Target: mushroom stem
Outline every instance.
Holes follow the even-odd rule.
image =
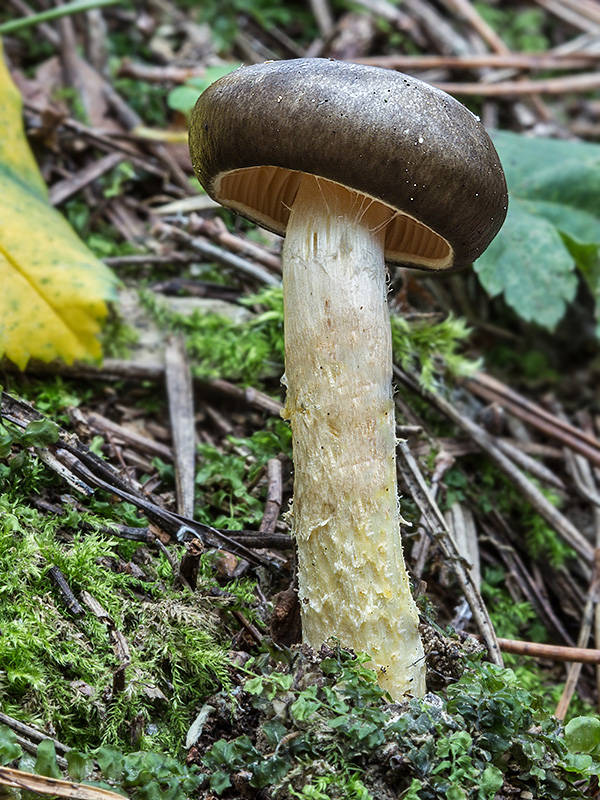
[[[418,613],[411,594],[402,551],[396,477],[394,405],[392,395],[392,354],[384,258],[385,225],[392,212],[386,206],[329,181],[303,175],[290,215],[283,252],[283,271],[287,399],[284,416],[291,421],[295,475],[292,523],[298,550],[298,575],[304,641],[316,648],[333,635],[344,645],[370,654],[380,684],[396,699],[405,694],[422,695],[425,688],[423,651],[418,631]]]

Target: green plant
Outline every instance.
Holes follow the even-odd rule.
[[[170,108],[186,115],[190,113],[199,95],[212,83],[240,66],[239,63],[228,62],[222,65],[205,67],[203,77],[192,77],[183,85],[171,90],[167,97],[167,103]]]
[[[213,446],[201,444],[198,448],[199,464],[196,475],[198,519],[219,528],[240,529],[256,526],[262,518],[264,507],[263,490],[259,495],[249,488],[269,458],[276,457],[280,452],[291,454],[291,432],[284,422],[276,419],[268,422],[266,430],[258,431],[246,438],[229,437],[230,442],[239,452],[222,452]],[[251,456],[248,460],[239,454],[241,447]]]
[[[579,723],[579,734],[572,725],[566,738],[558,722],[545,711],[536,693],[521,686],[514,672],[487,663],[469,662],[461,679],[448,687],[446,695],[390,705],[365,659],[335,647],[324,647],[319,655],[306,650],[264,652],[242,670],[248,676],[230,719],[215,711],[218,703],[211,699],[213,722],[231,732],[215,742],[201,760],[213,792],[231,798],[231,785],[258,788],[269,787],[272,798],[374,798],[386,796],[431,800],[474,798],[492,800],[500,791],[546,798],[584,798],[600,769],[595,753],[597,733],[595,721]],[[254,713],[252,727],[239,732],[240,721]]]
[[[230,50],[240,26],[240,21],[248,17],[267,31],[274,26],[286,28],[292,27],[301,35],[303,40],[312,41],[317,34],[314,18],[304,4],[294,1],[283,5],[276,0],[208,0],[199,6],[192,0],[185,0],[185,4],[191,4],[197,11],[198,21],[207,23],[211,29],[212,35],[219,50],[226,51]]]
[[[152,751],[143,751],[126,754],[113,748],[102,747],[85,752],[73,749],[66,754],[68,776],[71,780],[102,788],[109,788],[140,800],[187,800],[203,782],[204,778],[194,767],[189,768],[166,754]],[[51,739],[43,740],[38,746],[35,760],[24,754],[14,732],[3,724],[0,728],[0,764],[8,764],[19,759],[18,766],[26,771],[59,779],[63,777],[59,767],[54,744]]]
[[[132,576],[124,566],[144,548],[138,543],[119,540],[108,532],[113,521],[123,520],[128,524],[140,524],[136,516],[128,517],[121,504],[95,502],[95,513],[79,511],[71,505],[62,517],[45,515],[29,506],[22,495],[42,493],[55,481],[33,455],[22,460],[24,441],[43,446],[54,432],[30,428],[11,439],[11,453],[6,464],[0,463],[0,570],[4,576],[0,592],[0,684],[4,711],[22,720],[55,730],[58,739],[82,748],[103,742],[126,749],[131,748],[130,731],[137,718],[141,723],[141,743],[177,754],[191,719],[194,702],[219,684],[228,685],[226,646],[216,629],[217,609],[203,598],[207,588],[216,584],[212,575],[203,574],[196,594],[173,587],[172,566],[162,554],[144,562],[144,580]],[[61,596],[52,587],[49,577],[50,567],[59,568],[77,598],[87,591],[104,607],[111,623],[127,640],[131,662],[125,671],[125,689],[120,692],[112,688],[115,656],[107,626],[83,605],[80,615],[72,617]],[[246,587],[232,586],[240,608],[250,597]]]
[[[204,378],[222,377],[259,387],[264,381],[280,376],[283,370],[283,302],[281,288],[269,288],[241,300],[245,306],[262,309],[247,321],[237,322],[211,313],[186,316],[174,313],[161,306],[150,292],[145,291],[141,295],[143,302],[161,325],[184,333],[196,376]],[[410,323],[393,313],[391,317],[394,356],[404,366],[416,369],[424,386],[431,388],[444,368],[450,375],[465,375],[477,368],[478,363],[459,353],[459,349],[469,335],[469,329],[464,320],[451,316],[437,324]]]
[[[515,8],[506,9],[484,2],[475,2],[475,6],[484,19],[500,34],[508,46],[516,51],[527,51],[542,52],[550,47],[550,43],[544,31],[546,16],[542,9],[534,8],[515,9]]]
[[[600,165],[600,147],[596,144],[527,137],[498,130],[492,137],[501,159],[506,174],[510,199],[507,219],[493,242],[475,264],[475,269],[483,286],[492,297],[502,294],[507,302],[522,318],[552,330],[564,315],[567,305],[574,297],[577,286],[576,266],[586,282],[596,302],[596,315],[600,317],[600,224],[598,216]]]

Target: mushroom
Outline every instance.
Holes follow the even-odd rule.
[[[193,167],[210,197],[270,230],[284,235],[283,270],[286,405],[284,415],[291,422],[295,474],[292,525],[297,544],[299,593],[304,641],[316,648],[333,635],[344,645],[368,653],[381,685],[395,698],[424,693],[424,657],[418,629],[418,616],[403,558],[397,493],[391,336],[388,311],[385,261],[440,273],[469,264],[483,252],[504,221],[507,206],[506,183],[494,146],[476,117],[452,97],[418,80],[393,71],[324,59],[297,59],[243,67],[213,83],[199,98],[191,117],[190,144]]]

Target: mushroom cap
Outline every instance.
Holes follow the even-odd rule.
[[[504,222],[508,203],[505,178],[497,153],[478,118],[451,96],[415,78],[390,70],[325,59],[306,59],[270,62],[243,67],[216,81],[200,96],[191,115],[189,138],[192,161],[197,177],[212,198],[266,228],[283,235],[303,172],[340,184],[390,208],[390,217],[385,236],[385,258],[392,263],[433,270],[446,270],[471,264],[486,248]]]

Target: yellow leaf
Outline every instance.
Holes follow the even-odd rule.
[[[81,359],[100,358],[101,350],[98,335],[107,310],[105,300],[114,296],[116,280],[112,272],[90,252],[61,215],[48,204],[46,187],[27,143],[21,118],[22,100],[5,65],[0,43],[0,357],[6,356],[23,370],[31,357],[48,362],[58,357],[69,363]]]

